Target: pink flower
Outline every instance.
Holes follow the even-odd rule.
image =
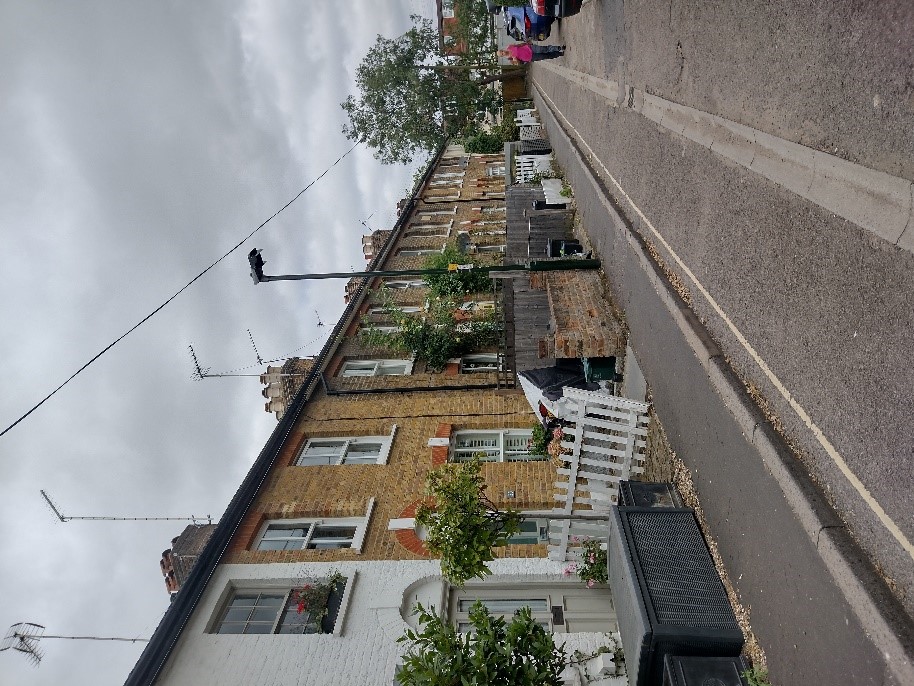
[[[587,585],[588,588],[592,588],[595,584],[595,581],[591,579],[592,580],[588,580]]]
[[[595,556],[594,554],[590,554],[589,558],[589,562],[594,563],[595,561]]]
[[[553,431],[553,437],[558,439],[562,439],[563,437],[563,432],[561,428],[555,428]]]

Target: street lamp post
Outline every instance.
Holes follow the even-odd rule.
[[[264,275],[263,268],[265,263],[261,255],[261,250],[253,248],[248,255],[252,278],[255,284],[270,281],[293,280],[346,279],[364,277],[410,276],[442,275],[458,271],[480,272],[489,273],[494,272],[527,271],[533,272],[567,270],[591,270],[600,268],[600,259],[569,259],[535,260],[526,263],[507,265],[478,266],[470,264],[452,264],[445,268],[394,270],[382,270],[358,272],[341,272],[282,275]]]

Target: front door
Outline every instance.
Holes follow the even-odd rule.
[[[451,618],[461,632],[469,630],[469,610],[477,600],[481,600],[493,615],[509,618],[519,609],[526,606],[531,608],[533,618],[546,629],[555,633],[600,632],[613,632],[619,630],[609,588],[604,586],[589,589],[575,584],[487,584],[473,585],[468,583],[463,589],[452,589],[450,601]]]

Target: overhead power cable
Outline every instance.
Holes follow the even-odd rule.
[[[25,413],[0,433],[1,438],[40,407],[99,358],[164,308],[197,281],[239,248],[256,233],[291,205],[308,190],[353,151],[360,144],[357,142],[317,177],[309,183],[290,200],[278,210],[254,229],[229,250],[187,283],[160,305],[120,336],[110,343],[78,369],[73,374]]]

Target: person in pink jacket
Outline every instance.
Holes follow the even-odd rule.
[[[513,64],[524,64],[534,61],[557,58],[564,55],[565,46],[549,45],[533,45],[526,43],[509,44],[506,49],[497,51],[498,56],[508,57]]]

